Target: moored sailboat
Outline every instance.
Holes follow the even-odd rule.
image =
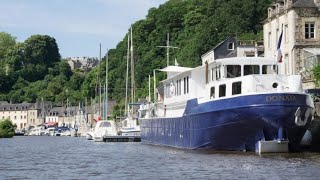
[[[100,73],[101,53],[101,44],[100,46],[100,59],[98,76],[99,92],[99,108],[98,112],[99,114],[97,118],[96,124],[93,130],[86,133],[86,136],[88,140],[92,139],[96,142],[101,142],[106,141],[106,137],[111,136],[116,136],[117,134],[116,125],[115,127],[115,122],[107,119],[107,115],[108,113],[107,109],[108,103],[108,52],[107,50],[106,57],[106,72],[105,87],[103,109],[103,119],[101,119],[101,101],[102,97],[101,92],[100,77]]]
[[[130,29],[130,35],[128,32],[128,39],[127,58],[127,62],[126,83],[126,87],[125,108],[125,112],[126,118],[122,120],[121,121],[120,123],[121,127],[119,131],[119,134],[123,136],[131,136],[140,137],[140,126],[138,123],[138,118],[136,114],[133,112],[135,112],[134,108],[135,102],[134,104],[135,97],[135,93],[134,68],[133,44],[132,27]],[[129,62],[130,60],[131,74],[131,102],[128,106],[128,87],[129,67]]]

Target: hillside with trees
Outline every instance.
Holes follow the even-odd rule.
[[[201,55],[229,36],[234,36],[241,40],[257,40],[262,38],[262,26],[261,21],[265,19],[267,14],[267,8],[272,0],[171,0],[156,8],[151,8],[145,19],[136,22],[132,25],[133,35],[135,68],[136,98],[145,98],[148,93],[148,76],[153,74],[153,69],[166,67],[166,49],[157,47],[166,45],[167,32],[170,34],[170,45],[180,47],[170,51],[170,65],[174,64],[176,58],[181,66],[194,67],[200,65]],[[42,99],[60,104],[65,104],[67,96],[73,105],[88,98],[95,98],[97,93],[97,77],[99,72],[104,85],[106,61],[104,57],[99,70],[98,66],[87,74],[79,71],[71,72],[70,68],[65,60],[61,60],[58,47],[54,38],[46,35],[34,35],[19,44],[13,36],[7,33],[0,32],[0,100],[15,102],[34,102]],[[124,105],[127,46],[127,34],[115,49],[109,50],[109,71],[108,75],[109,81],[109,98],[119,102],[114,112]],[[156,77],[160,80],[164,78],[164,73]]]

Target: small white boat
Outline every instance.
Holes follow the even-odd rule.
[[[90,130],[86,132],[85,136],[87,140],[93,140],[94,134],[94,128],[91,128]]]
[[[42,126],[38,126],[36,127],[35,127],[29,130],[29,135],[32,136],[37,136],[48,135],[48,130],[44,128],[46,127]]]
[[[106,121],[100,120],[102,121],[98,121],[95,127],[95,130],[93,134],[93,138],[94,142],[101,142],[105,141],[107,136],[117,136],[117,132],[116,130],[114,121]]]
[[[55,130],[55,128],[54,127],[50,127],[48,128],[47,128],[49,136],[54,136]]]
[[[140,125],[138,125],[138,121],[137,119],[133,119],[133,118],[128,117],[122,121],[121,122],[121,130],[120,128],[119,134],[123,136],[140,136]]]
[[[71,136],[71,130],[65,130],[67,131],[63,131],[61,134],[61,136]]]

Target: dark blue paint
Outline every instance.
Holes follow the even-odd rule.
[[[274,140],[279,138],[279,128],[283,128],[282,138],[289,139],[291,148],[296,148],[299,144],[310,122],[312,117],[310,116],[306,125],[301,127],[295,124],[295,111],[300,107],[304,113],[308,108],[313,108],[313,103],[309,95],[303,94],[282,94],[261,94],[236,97],[212,101],[198,105],[197,99],[189,100],[183,116],[175,118],[164,118],[140,119],[141,133],[141,138],[142,142],[169,146],[180,148],[195,149],[238,150],[246,150],[255,151],[256,143],[260,140]],[[284,97],[289,96],[294,96],[294,100],[276,101],[268,101],[268,96],[280,96]]]

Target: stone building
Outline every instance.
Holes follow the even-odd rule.
[[[283,32],[281,47],[283,58],[281,63],[278,63],[279,67],[279,73],[286,74],[301,74],[303,78],[303,84],[304,88],[313,88],[314,84],[312,81],[311,70],[313,66],[318,64],[320,52],[320,0],[276,0],[268,7],[268,17],[263,21],[264,44],[265,48],[264,52],[266,57],[275,57],[275,52],[277,47],[277,43],[281,32]]]
[[[33,105],[30,103],[12,104],[11,103],[3,102],[0,105],[0,119],[7,119],[11,120],[14,125],[15,125],[17,130],[21,130],[27,126],[27,125],[28,119],[27,121],[28,113],[28,109]]]
[[[40,102],[36,102],[38,103],[31,104],[31,105],[28,110],[27,119],[27,125],[35,126],[40,125],[44,123],[44,118],[42,116],[42,110]]]
[[[70,57],[66,59],[70,67],[73,72],[75,69],[81,69],[86,72],[88,72],[93,68],[99,64],[99,60],[97,58],[91,57],[93,58],[87,57]]]

